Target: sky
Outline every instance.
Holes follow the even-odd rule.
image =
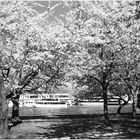
[[[64,13],[68,10],[67,9],[63,7],[62,2],[63,1],[51,1],[51,6],[55,6],[53,5],[60,3],[60,5],[59,6],[55,8],[55,12],[53,14],[49,19],[50,22],[54,20],[55,17],[58,17],[62,19],[63,18],[59,15],[66,14]],[[44,6],[45,7],[39,7],[39,6],[35,8],[35,9],[41,13],[46,10],[47,10],[47,7],[49,3],[49,1],[35,1],[37,2]]]

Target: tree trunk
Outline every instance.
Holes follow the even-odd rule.
[[[139,108],[140,110],[140,92],[137,96],[137,108]]]
[[[110,125],[110,123],[108,111],[108,103],[107,98],[108,100],[107,93],[107,89],[104,85],[103,88],[103,92],[104,106],[104,113],[105,123],[106,125]]]
[[[119,106],[117,110],[117,114],[121,114],[121,110],[124,106],[128,104],[128,101],[124,101],[123,105],[122,103],[121,105],[121,98],[119,101]]]
[[[134,92],[133,93],[133,101],[132,108],[133,118],[136,118],[137,110],[137,95],[138,91]]]
[[[124,104],[120,104],[117,110],[117,114],[121,114],[121,109],[126,105],[127,105],[125,102]]]
[[[11,120],[14,125],[16,125],[22,122],[21,121],[21,120],[19,116],[19,101],[20,95],[18,95],[12,99],[13,104],[12,111],[12,120]]]
[[[4,86],[4,80],[2,75],[0,72],[0,138],[8,138],[9,134],[8,119],[8,106],[6,98],[6,90]]]
[[[117,110],[117,114],[120,114],[121,110],[123,106],[121,105],[120,104]]]

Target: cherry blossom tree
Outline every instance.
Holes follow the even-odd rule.
[[[0,13],[0,28],[1,32],[0,36],[1,56],[1,94],[1,100],[4,99],[1,106],[1,116],[6,117],[1,119],[1,136],[3,133],[6,138],[8,134],[8,117],[7,119],[8,112],[7,100],[13,100],[12,119],[12,123],[15,124],[20,122],[19,115],[19,98],[23,91],[32,81],[39,73],[40,69],[40,60],[43,60],[46,56],[46,62],[50,63],[48,59],[51,57],[50,49],[48,46],[48,35],[45,30],[44,32],[43,23],[47,23],[47,19],[48,15],[53,12],[54,7],[50,7],[45,12],[40,14],[35,11],[34,8],[37,4],[36,2],[27,2],[21,0],[19,1],[16,0],[12,1],[1,1],[0,4],[1,8]]]
[[[139,88],[140,85],[139,80],[139,53],[140,55],[139,46],[139,2],[137,1],[130,1],[123,5],[122,4],[122,9],[124,9],[126,14],[124,15],[123,16],[121,20],[123,20],[122,24],[123,26],[123,30],[125,31],[125,35],[122,35],[126,38],[126,42],[125,43],[127,46],[125,50],[121,55],[121,60],[122,64],[119,68],[120,78],[122,81],[128,88],[130,92],[131,98],[133,101],[132,107],[134,119],[135,118],[136,118],[137,99],[140,89]]]
[[[25,37],[27,34],[28,26],[30,26],[30,22],[26,22],[36,14],[31,7],[30,7],[28,2],[18,1],[1,1],[0,4],[1,8],[0,13],[0,28],[1,32],[0,36],[1,56],[1,74],[3,78],[1,78],[1,86],[3,86],[1,89],[1,95],[3,100],[2,109],[4,111],[1,111],[3,118],[1,118],[1,135],[4,134],[4,138],[8,136],[8,115],[7,100],[5,99],[10,97],[9,96],[9,94],[13,95],[10,98],[16,96],[15,94],[16,92],[13,93],[13,87],[15,91],[17,89],[15,85],[20,85],[18,81],[18,78],[20,82],[21,80],[20,76],[18,76],[21,71],[22,68],[25,61],[25,57],[27,57],[27,51],[29,46],[26,46],[27,44]],[[26,48],[26,52],[25,50],[24,48]]]
[[[131,54],[132,43],[134,40],[134,35],[133,31],[136,30],[138,20],[136,20],[136,24],[133,24],[136,13],[136,2],[122,1],[104,1],[81,2],[66,2],[66,4],[70,10],[67,14],[66,17],[67,22],[66,27],[71,33],[73,35],[70,46],[74,51],[73,58],[71,62],[73,67],[72,66],[73,75],[80,76],[78,77],[88,76],[97,81],[101,86],[102,94],[104,101],[104,110],[105,120],[109,125],[109,119],[107,102],[108,96],[108,89],[110,84],[119,79],[122,73],[121,69],[125,70],[123,69],[123,63],[127,62],[131,59],[133,61],[133,57],[130,58]],[[136,56],[133,53],[132,56]]]

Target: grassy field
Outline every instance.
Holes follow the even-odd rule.
[[[119,116],[114,114],[116,114],[118,106],[116,105],[110,105],[109,108],[109,113],[114,115],[110,115],[111,126],[106,126],[104,123],[104,117],[102,116],[103,112],[103,106],[97,106],[73,106],[66,108],[20,108],[20,115],[22,119],[22,123],[14,127],[12,127],[10,133],[11,133],[10,138],[13,139],[67,139],[65,140],[74,139],[117,139],[123,139],[140,138],[140,115],[137,116],[137,119],[133,119],[131,115],[126,115],[124,114],[131,113],[131,105],[128,105],[123,108],[121,112],[123,114]],[[54,116],[59,114],[59,117]],[[102,115],[97,115],[100,114]]]
[[[66,108],[32,108],[26,107],[20,108],[20,116],[48,116],[65,115],[90,115],[99,114],[103,114],[103,106],[101,105],[94,105],[90,106],[70,106]],[[118,105],[110,105],[108,106],[109,110],[109,113],[112,114],[116,114],[117,112]],[[132,112],[132,108],[131,105],[128,105],[123,108],[122,107],[121,113],[130,113]],[[11,115],[11,110],[10,108],[9,115],[10,117]]]

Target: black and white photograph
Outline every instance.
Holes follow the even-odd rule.
[[[35,139],[60,140],[83,139],[140,139],[140,0],[43,0],[0,0],[0,139],[9,139],[14,140],[19,139]]]

